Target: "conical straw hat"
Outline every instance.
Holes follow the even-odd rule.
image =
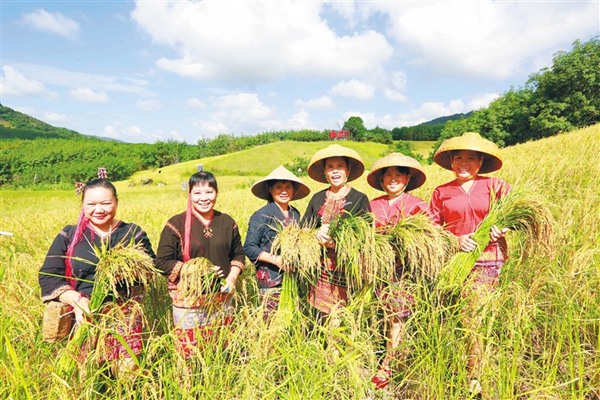
[[[451,161],[452,150],[470,150],[479,152],[483,154],[484,160],[479,172],[483,174],[493,172],[500,169],[503,164],[501,157],[500,150],[496,144],[488,140],[481,137],[479,133],[471,132],[466,132],[461,136],[448,139],[443,142],[437,151],[434,156],[434,160],[437,164],[446,169],[452,170]]]
[[[349,163],[348,167],[350,170],[347,182],[352,181],[360,177],[364,171],[364,163],[359,155],[355,150],[335,144],[329,146],[326,148],[318,151],[312,158],[308,167],[307,174],[314,180],[323,183],[328,183],[325,176],[324,171],[323,160],[333,157],[346,157]]]
[[[399,167],[406,167],[409,169],[411,176],[409,181],[406,186],[405,191],[410,191],[420,187],[426,182],[426,176],[419,162],[414,158],[398,153],[393,153],[376,161],[373,165],[367,177],[367,181],[372,188],[379,190],[384,190],[380,182],[384,173],[386,168],[394,166]]]
[[[310,188],[299,179],[291,172],[282,166],[280,166],[274,170],[266,177],[254,184],[251,188],[252,193],[257,197],[266,200],[268,200],[270,194],[267,188],[267,184],[271,181],[279,180],[292,182],[294,189],[294,193],[291,200],[298,200],[304,198],[310,194]]]

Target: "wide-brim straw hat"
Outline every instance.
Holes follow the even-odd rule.
[[[383,190],[381,183],[382,177],[387,167],[405,167],[409,169],[411,175],[410,179],[405,188],[405,191],[410,191],[420,187],[426,182],[426,176],[420,163],[414,158],[398,153],[393,153],[376,161],[373,165],[367,177],[368,184],[375,189],[379,190]]]
[[[335,144],[329,146],[326,148],[318,151],[312,158],[308,167],[307,174],[314,180],[323,183],[328,183],[324,171],[323,160],[333,157],[342,157],[347,158],[349,170],[348,182],[358,179],[364,173],[364,163],[361,157],[355,150]]]
[[[461,136],[448,139],[444,141],[434,155],[434,161],[444,169],[452,170],[452,151],[469,150],[476,151],[483,154],[484,158],[482,165],[479,172],[483,174],[493,172],[500,169],[503,164],[499,147],[494,143],[481,137],[479,133],[471,132],[466,132]]]
[[[267,188],[268,183],[271,181],[275,181],[279,180],[292,182],[294,189],[294,193],[291,200],[298,200],[307,197],[310,193],[310,188],[299,179],[291,172],[282,166],[280,166],[272,171],[268,176],[257,182],[251,187],[252,193],[257,197],[265,200],[269,200],[270,193]]]

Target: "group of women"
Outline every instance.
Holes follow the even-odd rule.
[[[255,266],[259,292],[265,308],[265,319],[277,308],[282,282],[281,257],[270,249],[278,229],[294,223],[315,228],[316,239],[326,250],[318,280],[309,289],[308,302],[325,319],[337,308],[345,306],[347,299],[345,274],[337,262],[336,245],[328,231],[333,219],[373,212],[378,227],[385,228],[394,225],[402,218],[422,212],[456,236],[461,250],[466,252],[474,250],[477,245],[470,237],[488,212],[491,193],[498,198],[506,193],[508,187],[501,179],[482,177],[478,173],[490,173],[502,167],[498,146],[472,132],[443,142],[435,156],[435,163],[455,173],[456,179],[435,189],[429,205],[409,192],[423,185],[426,179],[423,169],[415,159],[399,154],[391,154],[375,162],[366,179],[373,189],[385,191],[384,195],[369,201],[366,195],[348,185],[363,175],[364,164],[359,154],[351,149],[335,144],[319,151],[312,157],[307,173],[315,181],[327,184],[327,188],[313,195],[303,216],[290,203],[310,195],[309,187],[282,166],[252,186],[252,194],[268,203],[251,216],[244,245],[237,225],[232,217],[215,210],[219,187],[213,174],[203,171],[193,174],[188,183],[187,211],[170,218],[161,234],[156,256],[144,231],[134,224],[128,224],[115,218],[118,201],[115,187],[105,177],[88,182],[83,191],[82,212],[76,226],[66,226],[53,242],[40,272],[40,283],[43,301],[59,300],[72,306],[77,323],[82,324],[90,312],[89,303],[97,260],[92,247],[104,243],[110,246],[125,239],[142,244],[145,251],[155,259],[155,265],[168,278],[168,288],[173,304],[173,321],[181,353],[186,358],[192,357],[194,347],[201,346],[214,329],[233,322],[232,296],[247,256]],[[405,318],[411,315],[414,300],[409,293],[398,290],[384,300],[388,333],[387,350],[379,370],[372,380],[376,388],[381,389],[389,383],[392,375],[390,364],[401,341]],[[493,290],[506,255],[505,231],[493,227],[490,242],[472,272],[473,291]],[[198,257],[206,258],[214,265],[222,282],[216,291],[191,299],[180,287],[180,274],[185,262]],[[140,320],[123,338],[135,355],[142,350]],[[471,343],[469,367],[475,381],[478,374],[480,347],[475,338]],[[131,357],[121,342],[116,342],[108,360],[116,360]],[[396,273],[396,283],[408,278],[399,261]],[[131,291],[131,301],[140,301],[143,291]]]

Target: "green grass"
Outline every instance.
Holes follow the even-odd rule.
[[[140,360],[143,373],[134,384],[126,380],[100,376],[108,372],[89,361],[85,366],[88,378],[61,383],[52,374],[65,343],[49,344],[41,340],[41,319],[43,312],[36,276],[52,240],[64,225],[76,223],[81,201],[72,191],[0,191],[0,230],[16,233],[13,237],[0,236],[0,399],[113,399],[182,399],[205,398],[295,399],[304,398],[348,399],[360,398],[467,399],[465,328],[458,312],[462,300],[441,297],[423,287],[415,287],[416,312],[408,321],[408,338],[401,346],[408,354],[404,368],[395,370],[393,383],[384,391],[375,392],[369,382],[384,348],[380,315],[376,303],[354,305],[340,316],[341,325],[314,325],[309,312],[291,325],[276,323],[266,326],[254,295],[256,288],[251,265],[239,282],[240,300],[234,331],[224,331],[217,344],[199,352],[189,378],[184,378],[172,343],[169,302],[164,278],[148,294],[144,307],[149,322],[146,349]],[[600,387],[600,379],[593,374],[600,369],[600,194],[600,125],[586,129],[501,150],[506,166],[495,174],[513,184],[531,183],[551,204],[556,223],[556,254],[521,257],[519,235],[508,234],[510,257],[501,274],[500,284],[482,309],[482,329],[477,331],[484,343],[482,383],[489,399],[584,399]],[[330,143],[315,143],[308,153],[294,154],[297,144],[281,143],[203,161],[207,168],[238,169],[260,174],[253,176],[217,176],[220,188],[216,209],[234,216],[244,237],[249,217],[265,202],[252,196],[248,187],[276,167],[298,156],[308,156]],[[166,219],[185,210],[185,197],[179,183],[195,171],[195,161],[137,175],[165,180],[166,186],[128,187],[128,182],[118,182],[119,195],[118,218],[142,225],[155,247]],[[427,201],[435,187],[452,179],[452,174],[435,166],[424,166],[428,182],[414,193]],[[370,166],[385,146],[346,142],[358,150]],[[364,176],[351,184],[372,198],[383,193],[369,188]],[[94,393],[93,380],[107,381],[104,394]],[[305,179],[314,192],[326,186]],[[303,212],[308,202],[307,198],[294,204]]]

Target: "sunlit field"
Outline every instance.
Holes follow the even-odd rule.
[[[62,382],[54,373],[54,364],[66,342],[51,344],[42,341],[41,326],[43,309],[36,276],[52,240],[66,224],[75,224],[80,211],[80,199],[71,191],[0,191],[0,231],[14,232],[14,237],[0,236],[0,399],[184,399],[188,398],[251,399],[389,399],[469,399],[466,365],[466,335],[460,316],[461,298],[417,287],[417,307],[408,321],[408,337],[399,350],[406,356],[395,364],[392,384],[377,392],[370,381],[385,349],[381,312],[376,303],[353,302],[340,316],[342,324],[337,328],[315,323],[312,314],[303,304],[291,323],[276,318],[268,327],[262,319],[262,309],[256,298],[252,266],[248,263],[243,279],[238,280],[237,311],[234,329],[222,331],[216,343],[199,350],[185,374],[171,337],[171,311],[164,278],[160,278],[147,294],[144,306],[147,334],[138,377],[115,377],[92,356],[81,367],[82,373]],[[498,399],[587,399],[600,390],[600,172],[600,125],[503,150],[504,167],[494,174],[514,185],[531,184],[550,202],[556,223],[556,254],[522,255],[518,233],[508,233],[511,256],[501,274],[501,283],[481,311],[484,323],[480,333],[484,344],[482,398]],[[220,188],[216,209],[231,215],[237,222],[244,238],[249,218],[264,202],[251,195],[250,185],[264,176],[257,176],[256,171],[268,171],[297,157],[308,157],[330,143],[291,144],[286,142],[197,162],[215,170]],[[119,206],[117,217],[144,227],[156,249],[162,227],[171,216],[184,211],[186,195],[180,183],[196,170],[194,161],[138,174],[129,181],[117,183]],[[452,179],[452,174],[435,166],[426,166],[427,183],[413,193],[427,201],[435,187]],[[363,155],[368,169],[388,146],[345,142]],[[367,186],[365,175],[351,185],[372,198],[381,194]],[[305,178],[313,193],[326,187]],[[141,178],[153,178],[155,185],[138,186]],[[293,204],[303,213],[309,198]],[[223,176],[240,171],[245,176]]]

